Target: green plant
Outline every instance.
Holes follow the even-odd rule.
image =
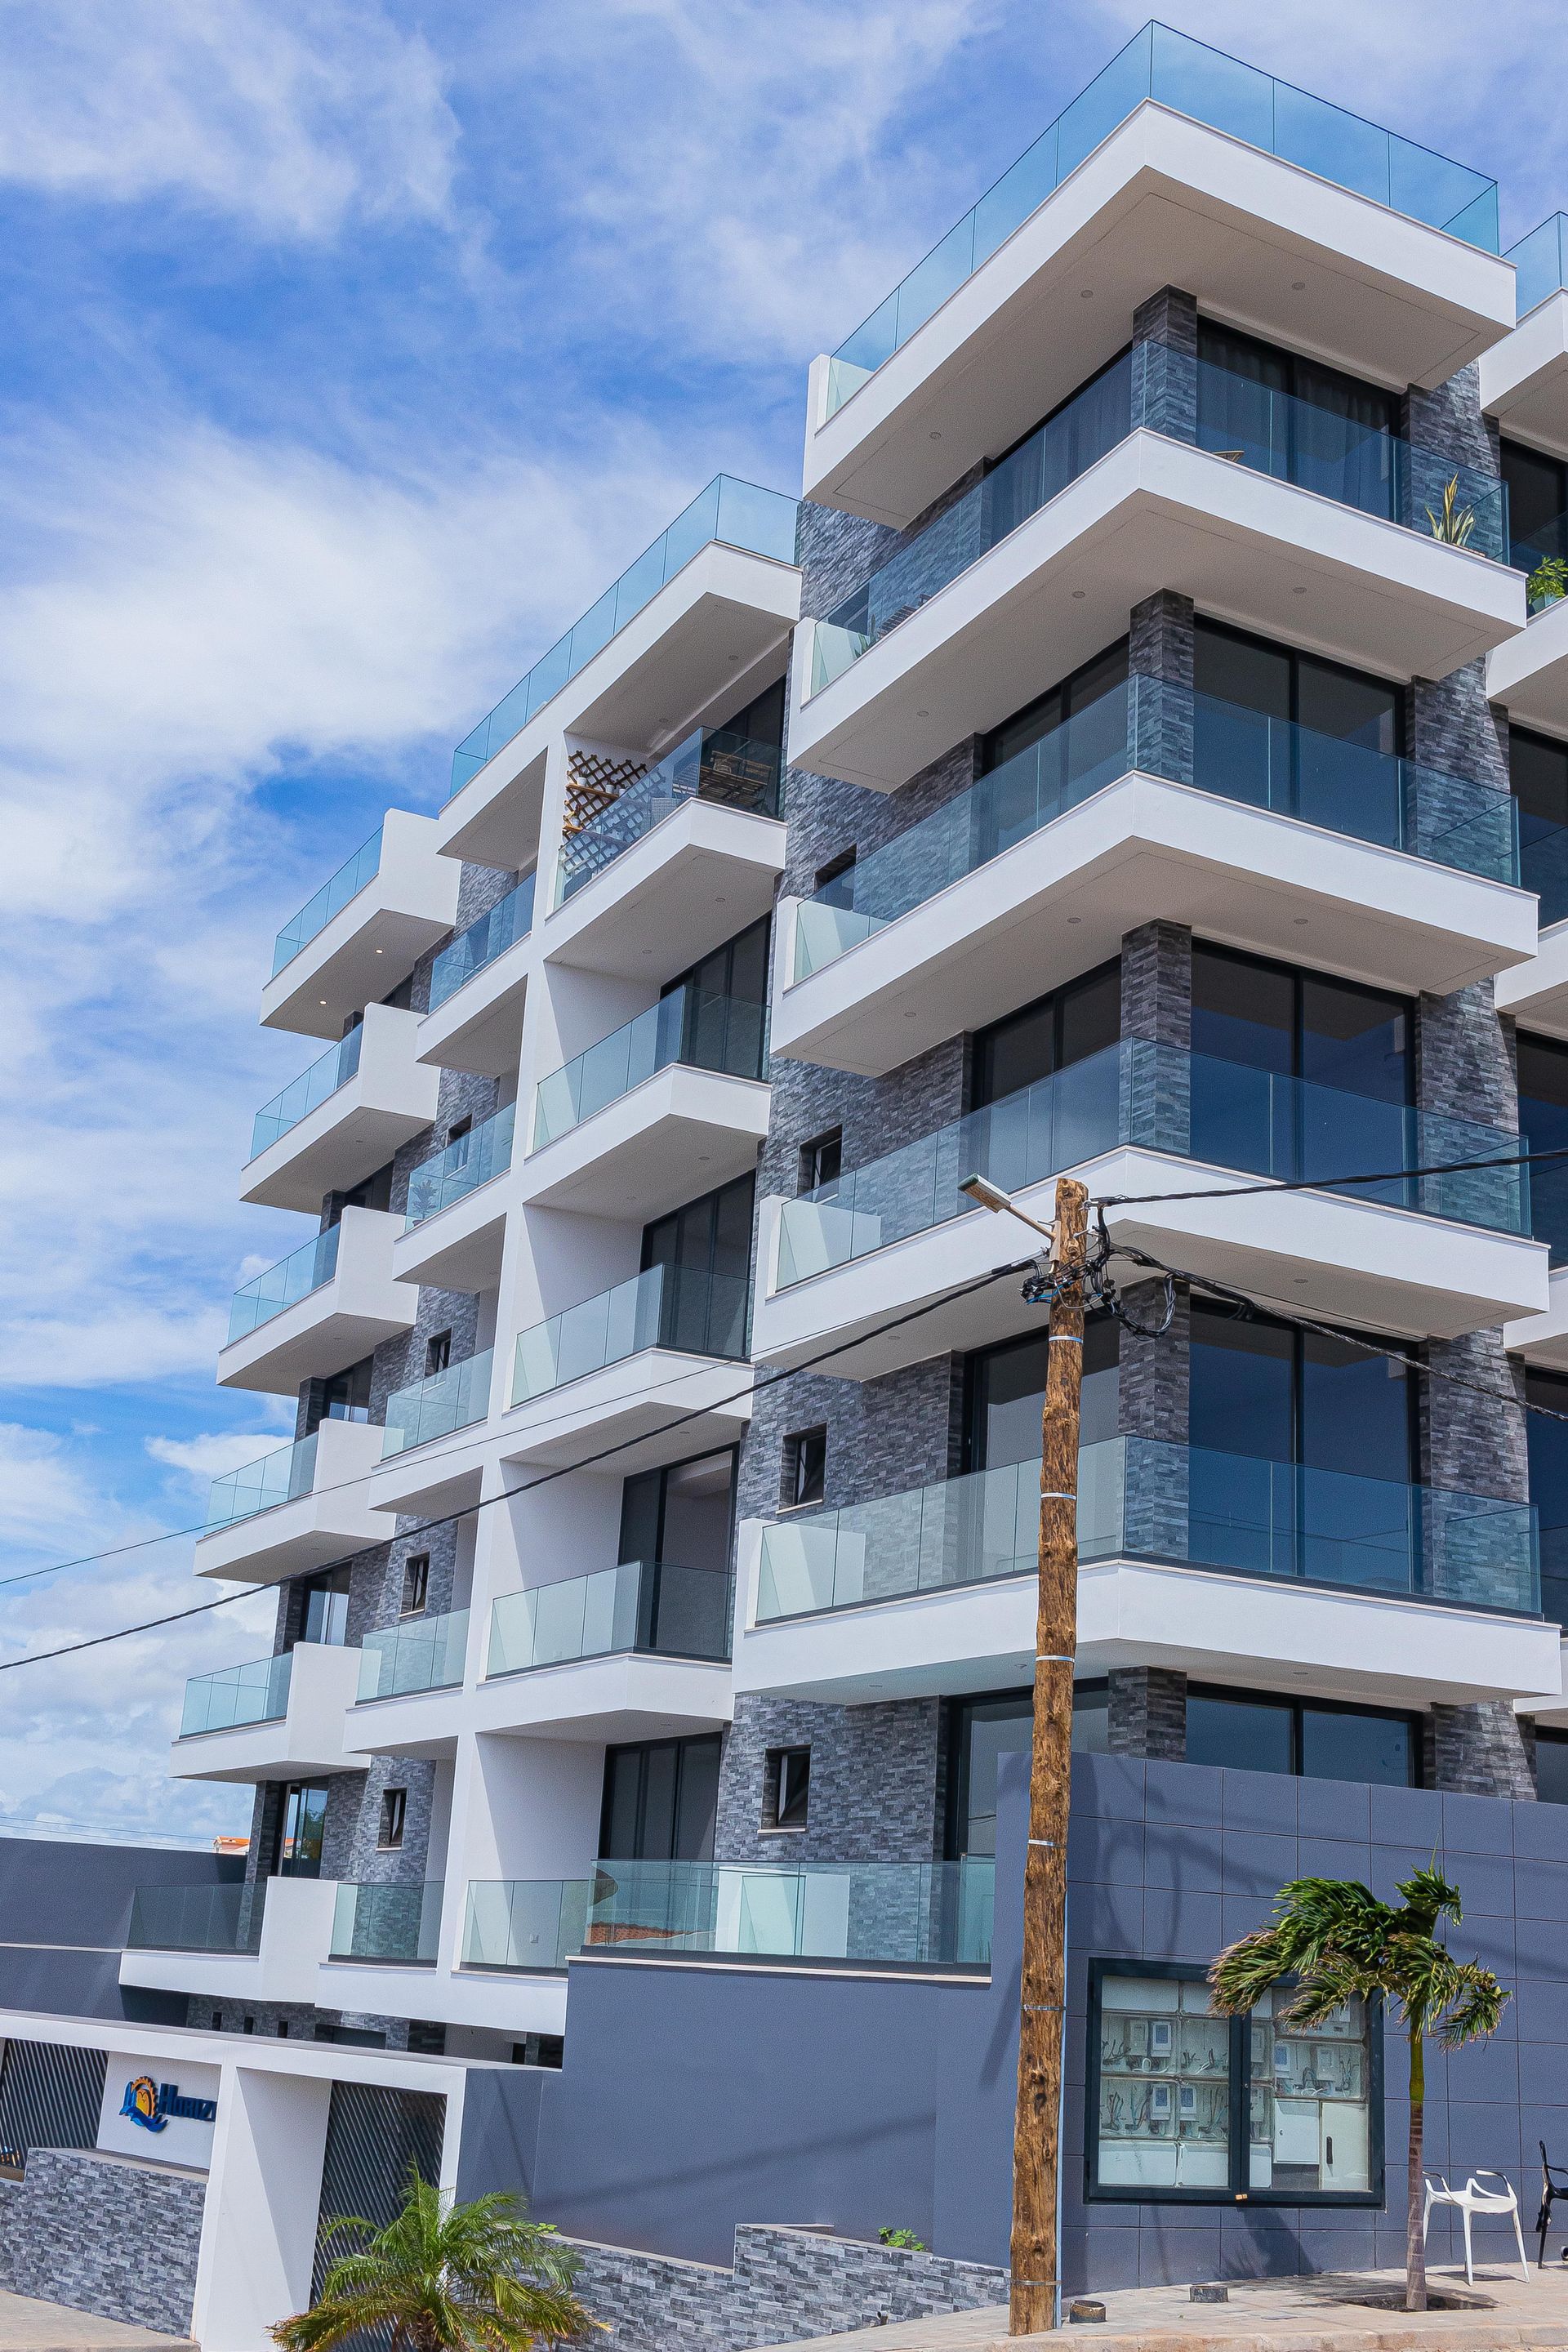
[[[1286,2023],[1311,2027],[1346,2002],[1386,1997],[1394,2003],[1409,2045],[1409,2120],[1405,2309],[1426,2309],[1426,2265],[1421,2233],[1426,2035],[1432,2033],[1445,2049],[1489,2036],[1496,2030],[1510,1995],[1479,1963],[1456,1961],[1435,1933],[1445,1916],[1458,1924],[1462,1915],[1459,1891],[1430,1866],[1397,1886],[1405,1905],[1398,1910],[1378,1901],[1362,1883],[1310,1877],[1284,1885],[1276,1899],[1274,1923],[1240,1939],[1217,1956],[1209,1971],[1212,2008],[1224,2017],[1246,2013],[1276,1986],[1293,1979],[1293,1990],[1277,2014]]]
[[[1461,548],[1468,543],[1475,525],[1474,509],[1458,506],[1458,478],[1457,475],[1446,484],[1442,495],[1442,511],[1436,515],[1428,506],[1426,509],[1434,539]]]
[[[268,2332],[285,2352],[326,2352],[363,2331],[390,2331],[391,2352],[525,2352],[536,2343],[574,2337],[594,2325],[571,2290],[579,2264],[549,2226],[528,2221],[521,2200],[496,2192],[457,2205],[412,2172],[404,2208],[384,2230],[353,2216],[331,2221],[325,2238],[358,2231],[366,2242],[331,2262],[320,2296],[310,2309],[276,2324]]]
[[[928,2251],[923,2242],[909,2228],[884,2226],[879,2230],[879,2242],[888,2246],[905,2250],[923,2252]]]
[[[1568,559],[1548,557],[1542,560],[1527,578],[1527,595],[1530,605],[1533,607],[1568,597]]]

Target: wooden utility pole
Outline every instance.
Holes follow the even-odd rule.
[[[1059,2278],[1058,2215],[1062,2046],[1066,1981],[1065,1916],[1078,1567],[1077,1503],[1084,1319],[1083,1268],[1086,1252],[1088,1193],[1083,1183],[1064,1177],[1057,1182],[1053,1255],[1057,1285],[1050,1318],[1043,1421],[1037,1600],[1029,1822],[1025,1878],[1020,2023],[1011,2247],[1010,2334],[1037,2333],[1057,2326]]]

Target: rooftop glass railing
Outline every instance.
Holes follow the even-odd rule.
[[[529,1972],[561,1971],[585,1943],[595,1881],[587,1878],[570,1881],[469,1882],[460,1962],[468,1968]]]
[[[945,588],[1127,437],[1134,427],[1133,385],[1144,378],[1146,355],[1156,352],[1168,383],[1184,388],[1196,446],[1215,456],[1501,563],[1510,559],[1507,489],[1502,480],[1328,408],[1167,347],[1135,344],[1090,382],[816,624],[813,635],[811,693],[823,690],[901,622]]]
[[[281,1719],[287,1715],[293,1652],[287,1651],[237,1666],[187,1680],[179,1737],[183,1738]]]
[[[1568,216],[1560,212],[1552,214],[1503,256],[1515,266],[1516,276],[1516,317],[1521,320],[1552,295],[1568,286]]]
[[[1529,1613],[1539,1611],[1539,1540],[1533,1507],[1334,1470],[1124,1435],[1083,1447],[1079,1457],[1079,1553],[1085,1562],[1130,1554],[1268,1577],[1282,1577]],[[1036,1572],[1039,1493],[1038,1461],[1009,1465],[836,1510],[799,1513],[764,1527],[756,1612],[759,1623]]]
[[[273,978],[309,944],[378,872],[384,831],[379,825],[371,837],[339,868],[277,936],[272,968]]]
[[[349,1082],[359,1069],[363,1034],[363,1024],[358,1023],[255,1115],[249,1160],[254,1160]]]
[[[707,993],[687,982],[559,1069],[541,1079],[536,1089],[532,1150],[538,1150],[663,1069],[677,1064],[760,1081],[765,1069],[766,1007],[743,998]]]
[[[206,1523],[208,1533],[289,1502],[310,1491],[314,1482],[318,1436],[313,1433],[211,1482]]]
[[[499,1598],[492,1607],[486,1674],[494,1677],[590,1657],[639,1652],[714,1661],[730,1655],[731,1582],[727,1571],[660,1559],[626,1563]]]
[[[488,1412],[494,1351],[489,1349],[394,1392],[387,1402],[383,1459],[484,1420]]]
[[[331,1281],[336,1274],[341,1228],[336,1223],[309,1240],[294,1252],[242,1286],[232,1297],[228,1334],[230,1345]]]
[[[831,361],[826,405],[830,415],[918,330],[1140,103],[1149,99],[1490,253],[1499,249],[1496,182],[1156,22],[1144,26],[841,346]]]
[[[717,1274],[702,1266],[657,1265],[518,1335],[510,1402],[514,1406],[654,1347],[719,1359],[742,1359],[747,1351],[750,1281],[745,1276]]]
[[[1167,682],[1137,676],[1077,713],[1062,726],[984,776],[973,786],[856,864],[796,908],[793,980],[801,981],[1127,774],[1138,771],[1507,884],[1521,880],[1519,829],[1511,794]],[[1191,745],[1190,760],[1174,755],[1183,743]]]
[[[610,642],[704,546],[715,541],[791,565],[795,561],[796,499],[721,474],[712,481],[460,743],[453,756],[450,799]]]
[[[329,1958],[432,1967],[437,1956],[443,1895],[443,1882],[432,1881],[405,1885],[339,1884],[335,1891],[333,1921]]]
[[[995,1864],[988,1859],[940,1863],[809,1864],[802,1865],[605,1860],[598,1864],[584,1946],[613,1946],[630,1953],[700,1953],[983,1968],[990,1963]]]
[[[405,1230],[410,1231],[504,1173],[511,1162],[516,1117],[516,1104],[508,1104],[410,1173]]]
[[[429,1011],[437,1011],[470,980],[531,932],[533,915],[536,875],[531,871],[502,898],[458,934],[436,958],[431,970]]]
[[[1527,1171],[1504,1164],[1423,1175],[1397,1173],[1475,1159],[1502,1162],[1519,1152],[1518,1139],[1500,1130],[1297,1077],[1126,1038],[781,1205],[777,1282],[780,1289],[969,1213],[973,1206],[958,1187],[975,1171],[1013,1192],[1127,1144],[1250,1174],[1299,1181],[1365,1173],[1379,1180],[1338,1188],[1348,1200],[1368,1200],[1511,1234],[1531,1233]]]
[[[561,904],[601,873],[682,804],[694,798],[769,817],[779,815],[782,754],[779,746],[760,742],[729,729],[699,729],[624,791],[605,809],[563,838],[557,871],[557,902]]]
[[[268,1880],[263,1876],[253,1881],[201,1886],[139,1886],[134,1890],[127,1942],[131,1948],[198,1952],[253,1954],[259,1948]]]
[[[407,1619],[393,1626],[366,1632],[362,1640],[356,1703],[460,1685],[464,1678],[468,1624],[467,1609],[443,1614]]]

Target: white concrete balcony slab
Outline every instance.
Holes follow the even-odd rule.
[[[336,1894],[334,1883],[316,1878],[271,1877],[252,1889],[235,1885],[208,1888],[138,1890],[132,1920],[132,1941],[121,1955],[121,1985],[198,1995],[219,2001],[315,2003],[317,1978],[330,1944]],[[164,1944],[141,1939],[164,1935],[175,1939]]]
[[[324,1566],[388,1539],[392,1527],[372,1509],[369,1475],[381,1460],[383,1431],[362,1423],[327,1420],[310,1437],[215,1482],[207,1532],[195,1543],[195,1564],[197,1574],[255,1583],[273,1583]]]
[[[1247,1191],[1257,1180],[1201,1161],[1125,1146],[1077,1164],[1092,1197],[1155,1196],[1235,1185],[1237,1198],[1117,1206],[1106,1212],[1110,1234],[1184,1271],[1208,1276],[1317,1317],[1412,1335],[1451,1337],[1546,1308],[1547,1248],[1523,1236],[1329,1192]],[[1024,1304],[1012,1276],[964,1294],[964,1287],[1021,1255],[1010,1221],[968,1211],[829,1265],[822,1262],[848,1245],[852,1219],[865,1217],[857,1239],[875,1242],[877,1215],[845,1207],[842,1224],[814,1219],[786,1239],[798,1275],[819,1248],[822,1270],[758,1293],[753,1313],[752,1357],[766,1363],[797,1364],[835,1339],[844,1346],[827,1369],[833,1377],[867,1380],[946,1350],[967,1351],[1038,1326],[1038,1310]],[[781,1211],[803,1206],[771,1199],[763,1202],[758,1262],[776,1286],[781,1258]],[[1016,1187],[1016,1198],[1047,1223],[1054,1213],[1055,1179]],[[898,1329],[878,1333],[878,1327],[914,1307],[931,1310]]]
[[[430,976],[428,1011],[421,1017],[416,1053],[419,1062],[499,1077],[516,1077],[529,978],[538,961],[532,942],[537,877],[531,871],[508,894],[459,932],[434,961]]]
[[[582,1214],[647,1221],[668,1212],[697,1192],[716,1188],[753,1167],[767,1129],[770,1088],[762,1081],[672,1062],[531,1153],[523,1162],[518,1187],[519,1199],[571,1209]]]
[[[564,2033],[568,1994],[567,1974],[544,1976],[462,1969],[456,1969],[333,1959],[321,1967],[310,1997],[321,2008],[341,2009],[354,2013],[411,2015],[435,2022],[490,2030],[519,2040],[526,2033]]]
[[[437,854],[436,820],[396,809],[387,812],[380,830],[280,934],[276,953],[283,959],[262,992],[262,1025],[331,1039],[341,1035],[345,1018],[381,1000],[408,976],[417,960],[452,927],[457,916],[459,868]]]
[[[1568,456],[1568,294],[1559,289],[1521,320],[1515,331],[1483,354],[1480,366],[1480,404],[1484,413],[1496,418],[1509,437],[1519,437],[1560,456]]]
[[[1118,952],[1124,933],[1151,919],[1167,919],[1266,955],[1314,961],[1381,987],[1443,994],[1499,971],[1515,984],[1535,949],[1535,897],[1509,884],[1190,786],[1131,772],[886,922],[784,899],[771,1039],[773,1054],[879,1076],[948,1037],[984,1026],[1033,995]],[[854,944],[823,962],[836,940],[820,941],[837,922]]]
[[[311,1778],[363,1769],[363,1759],[344,1752],[344,1713],[353,1703],[360,1675],[360,1653],[339,1645],[301,1643],[275,1657],[188,1682],[181,1736],[172,1745],[170,1769],[173,1777],[245,1783]]]
[[[1516,965],[1499,974],[1496,993],[1498,1011],[1508,1013],[1525,1026],[1559,1037],[1568,1037],[1568,922],[1565,919],[1539,932],[1537,954],[1524,963]]]
[[[531,1465],[552,1466],[570,1464],[606,1447],[616,1447],[616,1472],[626,1475],[740,1442],[752,1418],[751,1369],[744,1361],[704,1356],[676,1348],[653,1347],[527,1399],[504,1414],[500,1425],[500,1459]]]
[[[391,1265],[395,1285],[412,1297],[414,1285],[478,1293],[494,1288],[500,1279],[507,1213],[514,1191],[509,1181],[515,1146],[515,1105],[510,1104],[410,1173],[407,1216],[392,1246]]]
[[[812,641],[794,666],[789,756],[797,766],[877,790],[892,791],[964,736],[986,731],[1125,631],[1131,607],[1162,587],[1191,595],[1205,612],[1395,675],[1444,677],[1522,630],[1526,612],[1522,576],[1500,563],[1207,450],[1139,428],[845,666],[812,692],[823,624],[806,624]]]
[[[238,1389],[292,1394],[306,1379],[331,1374],[368,1355],[378,1344],[413,1328],[417,1300],[394,1279],[393,1249],[402,1221],[378,1211],[350,1206],[336,1223],[236,1294],[231,1311],[231,1339],[218,1356],[218,1383]]]
[[[387,1401],[379,1459],[368,1486],[372,1512],[429,1515],[456,1509],[479,1499],[483,1465],[495,1450],[485,1428],[491,1412],[495,1350],[489,1348],[395,1392]]]
[[[246,1202],[317,1213],[326,1192],[349,1190],[387,1162],[399,1145],[432,1124],[437,1108],[440,1071],[416,1061],[416,1014],[374,1003],[365,1008],[363,1021],[258,1113],[253,1131],[252,1154],[242,1173],[240,1198]]]
[[[613,613],[596,625],[600,648],[571,675],[561,662],[561,682],[510,734],[458,786],[437,821],[445,854],[502,867],[525,866],[538,854],[547,750],[565,732],[596,742],[648,745],[660,751],[703,718],[716,697],[737,692],[755,671],[758,688],[799,618],[800,576],[794,564],[789,503],[768,492],[752,492],[752,499],[770,502],[759,530],[723,520],[699,525],[693,551],[617,629]],[[777,551],[761,554],[712,535],[719,528],[757,539]],[[599,606],[578,628],[594,624]]]
[[[551,961],[661,984],[769,912],[784,860],[785,826],[774,818],[693,796],[679,802],[672,812],[558,907],[543,929],[543,954]]]
[[[1543,1367],[1568,1372],[1568,1266],[1557,1266],[1551,1271],[1545,1312],[1511,1321],[1504,1327],[1504,1345],[1509,1351]]]
[[[729,1660],[706,1662],[631,1653],[574,1660],[507,1675],[487,1677],[468,1693],[467,1726],[479,1730],[600,1743],[680,1736],[721,1728],[733,1718],[733,1697]]]
[[[1488,655],[1487,690],[1489,700],[1503,705],[1515,724],[1568,735],[1568,598],[1547,604],[1531,618],[1527,628]]]
[[[1215,127],[1172,109],[1204,106],[1190,75],[1169,108],[1159,103],[1160,74],[1095,101],[1120,58],[931,256],[844,348],[845,357],[815,363],[804,478],[805,496],[901,528],[974,462],[1005,449],[1127,340],[1132,310],[1165,284],[1192,292],[1201,307],[1390,385],[1436,384],[1508,334],[1514,322],[1513,272],[1492,254],[1361,193],[1334,184],[1340,159],[1304,142],[1290,158],[1249,142],[1271,136],[1266,78],[1223,59],[1231,75],[1264,86],[1260,107],[1209,107]],[[1385,136],[1358,120],[1342,156]],[[1215,54],[1156,26],[1156,37],[1213,59]],[[1479,178],[1459,172],[1453,200],[1461,206]],[[909,332],[899,300],[921,321]]]

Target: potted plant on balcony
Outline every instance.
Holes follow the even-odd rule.
[[[1527,576],[1527,602],[1532,612],[1568,595],[1568,560],[1547,556]]]
[[[1309,2028],[1324,2021],[1345,2002],[1386,1998],[1395,2005],[1409,2047],[1408,2203],[1406,2227],[1406,2310],[1427,2308],[1425,2252],[1422,2231],[1425,2039],[1431,2032],[1446,2050],[1493,2033],[1510,1996],[1489,1969],[1453,1958],[1436,1933],[1445,1916],[1458,1924],[1462,1915],[1459,1891],[1431,1866],[1398,1885],[1404,1908],[1383,1904],[1362,1883],[1308,1877],[1286,1884],[1276,1897],[1274,1924],[1246,1936],[1219,1954],[1210,1968],[1211,2006],[1220,2016],[1244,2015],[1275,1987],[1289,1980],[1290,1990],[1276,2015],[1285,2023]]]
[[[364,2242],[331,2261],[320,2296],[308,2310],[276,2324],[269,2332],[284,2352],[324,2352],[358,2336],[389,2337],[393,2352],[528,2352],[531,2346],[578,2336],[595,2326],[571,2290],[580,2264],[550,2227],[529,2221],[521,2200],[497,2191],[458,2205],[412,2172],[404,2208],[384,2229],[349,2216],[329,2222],[322,2242],[357,2232]]]

